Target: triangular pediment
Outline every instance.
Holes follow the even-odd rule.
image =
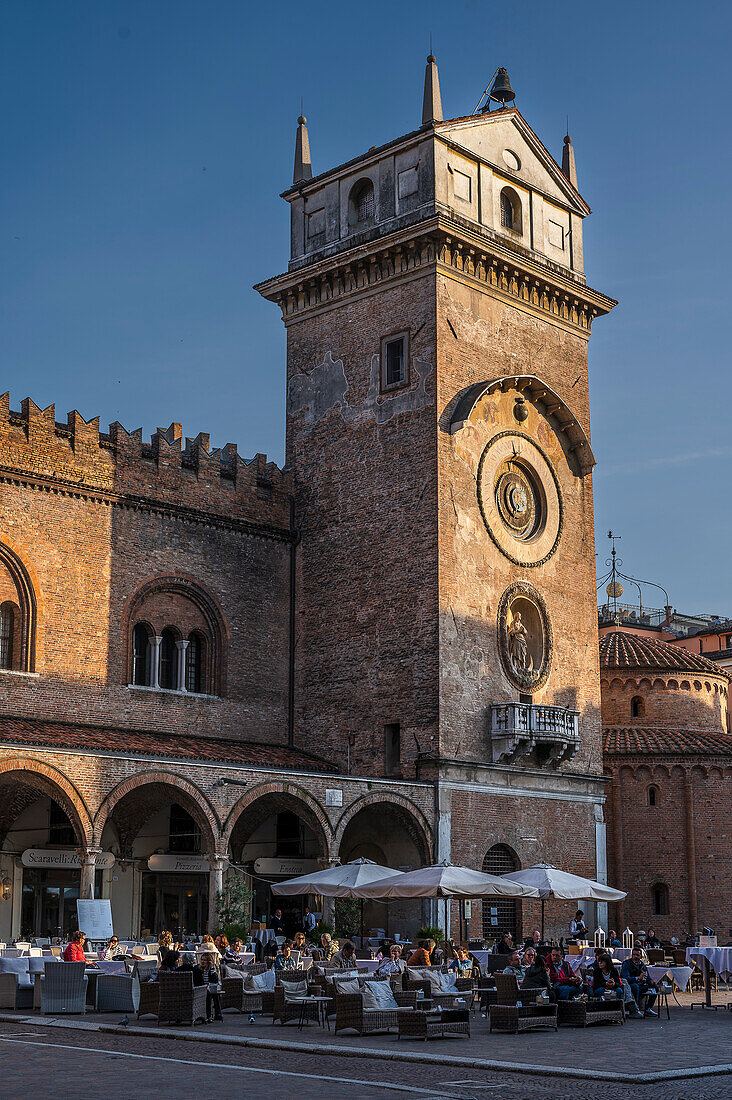
[[[507,178],[539,191],[558,203],[570,207],[582,217],[590,212],[589,206],[563,173],[560,167],[517,109],[511,108],[447,121],[436,125],[436,133],[481,159]]]

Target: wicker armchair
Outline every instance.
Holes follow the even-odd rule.
[[[489,1030],[508,1031],[515,1033],[546,1027],[558,1030],[557,1005],[539,1005],[530,1002],[538,995],[539,991],[535,990],[520,991],[516,976],[499,973],[494,973],[493,977],[496,984],[497,1002],[489,1006]],[[518,1005],[518,1001],[526,1001],[526,1004]]]
[[[19,984],[19,975],[15,973],[0,973],[0,1008],[7,1009],[15,1009],[32,1008],[34,1003],[34,989],[32,985]]]
[[[387,1031],[398,1026],[398,1009],[374,1010],[364,1010],[362,994],[337,994],[335,996],[335,1033],[341,1030],[354,1030],[361,1035],[382,1031]],[[395,991],[394,996],[400,1009],[416,1007],[417,996],[415,991]]]
[[[186,1023],[192,1026],[199,1020],[206,1021],[206,986],[193,986],[193,973],[184,971],[179,973],[160,971],[157,983],[160,989],[160,998],[158,1012],[158,1025],[164,1021],[175,1023]]]
[[[139,1011],[141,996],[141,988],[139,979],[136,975],[100,974],[97,980],[97,1002],[96,1007],[98,1012],[113,1011],[135,1013]]]
[[[48,961],[45,966],[44,973],[41,984],[41,1014],[48,1014],[85,1014],[86,998],[87,982],[84,962],[67,962],[62,964]]]
[[[623,1000],[614,999],[609,1001],[602,1001],[598,1000],[585,1002],[577,1000],[557,1002],[557,1020],[559,1025],[581,1027],[602,1023],[617,1024],[624,1024],[624,1004]]]
[[[302,1000],[294,997],[289,997],[286,986],[278,983],[275,988],[273,996],[273,1023],[279,1022],[283,1024],[293,1019],[300,1019],[302,1008]],[[305,1005],[305,1019],[318,1021],[318,1004]],[[322,995],[321,986],[308,984],[307,996]]]
[[[447,1007],[454,1001],[456,993],[435,991],[430,981],[426,979],[421,981],[407,979],[405,983],[406,991],[415,992],[422,990],[425,999],[432,1001],[435,1006],[443,1005]],[[466,994],[466,1000],[469,1004],[472,1000],[473,988],[472,978],[456,978],[456,985],[459,993]]]
[[[139,1005],[137,1011],[138,1019],[145,1015],[158,1015],[160,1000],[160,985],[158,981],[142,980],[139,984],[140,994]]]

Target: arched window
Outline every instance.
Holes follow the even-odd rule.
[[[191,693],[200,693],[204,690],[203,685],[203,673],[204,641],[200,633],[194,632],[189,636],[186,654],[186,690]]]
[[[514,231],[518,233],[522,233],[521,201],[515,191],[510,188],[505,188],[501,191],[500,198],[500,212],[501,226]]]
[[[139,623],[134,626],[133,635],[132,674],[131,683],[140,686],[150,685],[150,633],[148,628],[144,623]]]
[[[643,698],[638,695],[631,698],[631,717],[636,718],[645,716],[645,706]]]
[[[167,628],[162,631],[160,644],[159,663],[159,686],[165,689],[174,690],[178,689],[176,636],[172,629]]]
[[[652,911],[654,916],[665,916],[669,915],[669,894],[668,887],[662,883],[655,883],[652,887]]]
[[[375,216],[374,189],[371,180],[365,179],[356,184],[351,192],[349,203],[349,220],[352,225],[360,225],[370,222]]]
[[[0,668],[5,669],[13,669],[13,638],[15,623],[15,616],[12,607],[8,605],[4,605],[0,610]]]
[[[648,805],[652,807],[658,805],[658,797],[659,791],[658,786],[652,785],[648,787],[647,795],[647,799]]]
[[[485,898],[482,904],[483,938],[494,938],[510,931],[515,941],[518,934],[518,905],[514,900],[501,898]],[[482,870],[487,873],[497,875],[509,873],[519,869],[519,862],[512,850],[503,844],[496,844],[489,849],[483,860]]]

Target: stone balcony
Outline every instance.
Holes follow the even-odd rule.
[[[559,706],[511,702],[492,705],[490,724],[492,763],[530,762],[555,766],[572,759],[579,748],[580,740],[578,725],[579,712]]]

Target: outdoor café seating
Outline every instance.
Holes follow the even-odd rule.
[[[83,962],[71,962],[59,963],[46,959],[41,982],[41,1014],[84,1014],[86,1010],[87,979],[85,971],[87,965]]]
[[[198,1021],[206,1021],[206,995],[207,991],[205,986],[193,986],[193,975],[190,971],[177,973],[160,971],[156,984],[159,988],[158,1024],[165,1022],[194,1025]]]
[[[522,992],[514,975],[496,973],[494,977],[497,991],[497,1002],[489,1006],[489,1031],[507,1031],[515,1033],[547,1027],[557,1030],[558,1024],[557,1005],[526,1003],[527,996],[536,995],[536,991]]]
[[[34,1002],[34,980],[29,971],[30,958],[8,958],[2,957],[0,961],[0,1007],[7,1009],[18,1009],[32,1007]]]
[[[140,1000],[140,981],[138,975],[103,973],[97,978],[96,1007],[98,1012],[117,1011],[127,1013],[134,1013],[138,1011]]]
[[[339,990],[354,985],[345,992],[335,991],[335,1024],[334,1031],[353,1030],[362,1035],[382,1031],[389,1031],[393,1028],[398,1027],[400,1010],[416,1008],[417,998],[417,991],[394,990],[388,981],[365,981],[361,987],[357,978],[347,982],[338,982]]]

